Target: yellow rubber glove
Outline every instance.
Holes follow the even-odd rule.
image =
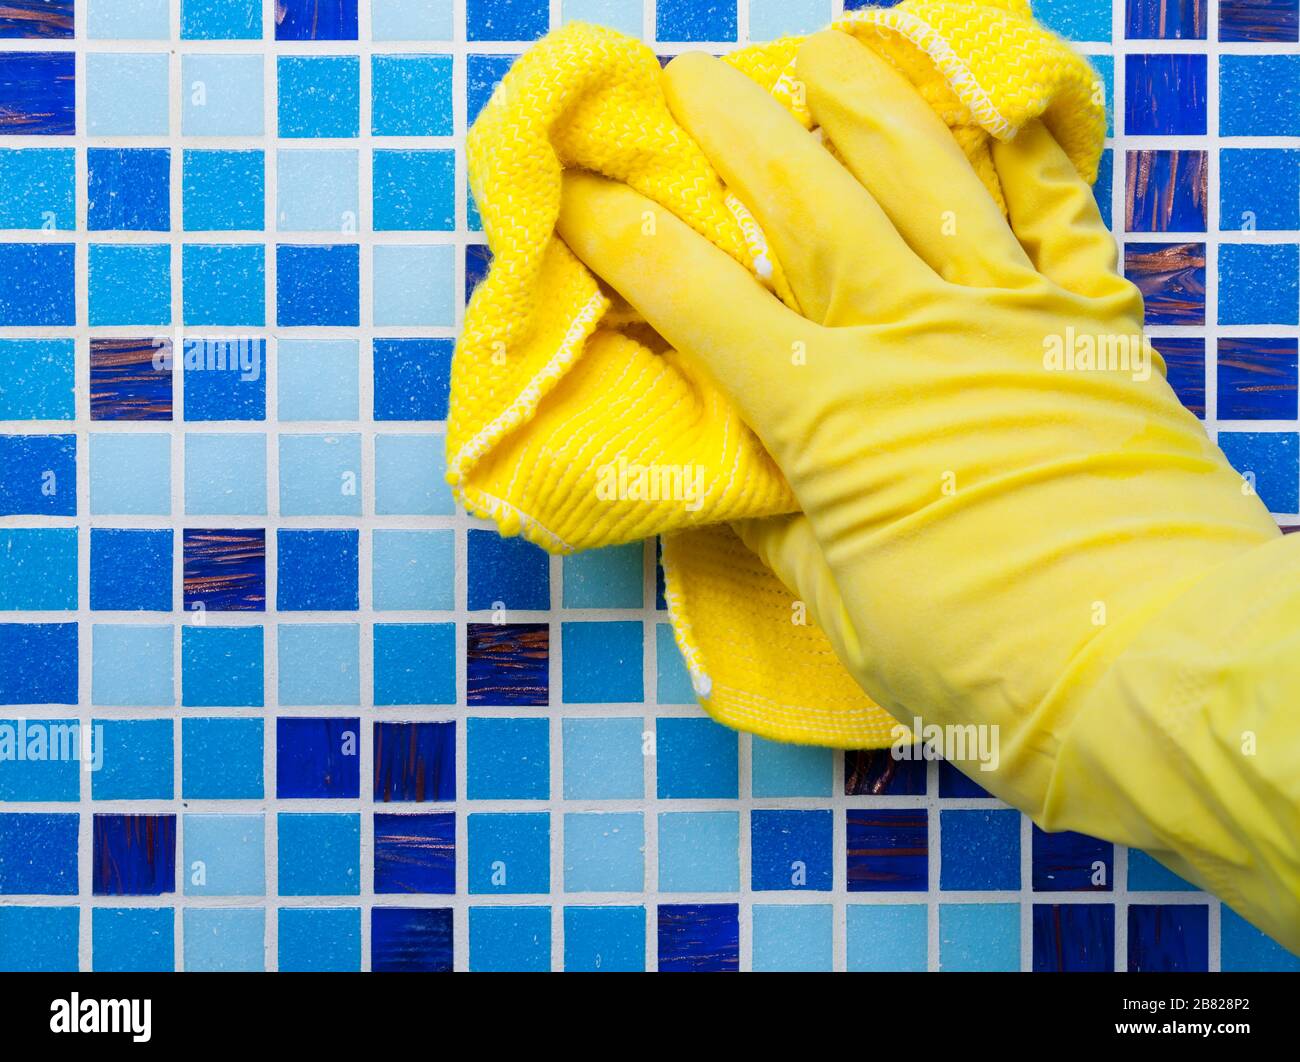
[[[679,56],[665,73],[671,109],[762,226],[794,289],[802,314],[790,311],[727,255],[628,187],[581,173],[566,177],[559,233],[580,258],[725,389],[786,474],[805,514],[738,528],[817,620],[863,689],[902,722],[996,726],[1001,757],[996,771],[972,775],[1047,830],[1073,829],[1147,850],[1295,950],[1300,944],[1300,545],[1282,538],[1268,512],[1168,387],[1160,359],[1142,339],[1142,296],[1115,271],[1116,250],[1087,188],[1041,123],[993,149],[1011,224],[976,177],[942,123],[897,71],[850,37],[828,30],[804,43],[796,66],[827,149],[745,77],[701,53]],[[1102,371],[1081,360],[1091,345],[1117,367]]]

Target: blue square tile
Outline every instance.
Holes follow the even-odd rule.
[[[455,152],[448,149],[419,150],[377,149],[372,153],[373,228],[377,231],[453,231],[455,227]]]
[[[92,337],[89,344],[90,412],[91,420],[138,421],[171,421],[173,417],[172,356],[171,341],[157,337],[141,339]]]
[[[847,969],[852,972],[918,972],[927,970],[927,908],[925,904],[850,904],[847,908]]]
[[[24,610],[28,611],[73,610],[77,609],[77,563],[78,553],[77,528],[0,528],[0,611]]]
[[[642,647],[643,624],[639,621],[613,621],[609,622],[567,622],[562,625],[563,657],[563,700],[568,703],[600,703],[641,702],[643,698]]]
[[[596,800],[641,799],[644,794],[644,722],[639,718],[565,718],[562,725],[563,761],[563,794],[565,799]]]
[[[183,963],[185,971],[224,972],[259,972],[265,970],[265,910],[261,908],[189,908],[183,911],[184,941]]]
[[[355,149],[282,149],[277,154],[276,224],[278,231],[310,231],[355,234],[358,230],[359,155]]]
[[[415,40],[451,41],[453,29],[453,0],[371,0],[371,37],[377,41]]]
[[[831,810],[754,810],[751,815],[752,888],[756,891],[830,891],[833,882],[832,815]]]
[[[1184,406],[1198,417],[1204,419],[1206,411],[1206,372],[1205,339],[1201,337],[1163,337],[1151,337],[1151,342],[1165,361],[1168,382]]]
[[[1218,416],[1220,420],[1233,419],[1293,420],[1297,419],[1297,341],[1293,339],[1276,339],[1245,337],[1219,337],[1218,342]]]
[[[0,704],[76,704],[78,668],[77,623],[22,624],[18,623],[0,623]]]
[[[443,435],[424,434],[378,435],[375,439],[375,515],[452,515],[455,511],[455,505],[445,478],[445,444]]]
[[[752,969],[757,972],[830,972],[833,968],[833,908],[829,905],[764,905],[753,907],[753,946]]]
[[[548,719],[540,718],[471,718],[467,722],[467,795],[469,799],[548,799],[550,795],[550,748]]]
[[[182,720],[182,795],[184,799],[262,799],[264,795],[263,771],[264,761],[263,721],[259,718],[191,718]]]
[[[281,908],[278,913],[278,969],[282,972],[357,972],[361,966],[361,908],[330,908]]]
[[[1124,132],[1129,135],[1199,135],[1207,132],[1207,58],[1205,54],[1150,54],[1128,55],[1125,60],[1125,113]]]
[[[72,339],[0,339],[0,358],[7,367],[8,376],[4,387],[0,389],[0,420],[72,420],[75,416],[74,372],[75,368],[75,345]],[[4,180],[0,175],[0,188]]]
[[[1220,943],[1221,969],[1226,972],[1300,972],[1300,959],[1244,920],[1224,904],[1221,908],[1221,938]]]
[[[187,137],[261,137],[264,131],[263,82],[263,56],[255,54],[213,54],[184,54],[181,59],[182,107],[182,134]]]
[[[148,530],[140,529],[92,528],[90,534],[90,606],[92,610],[115,611],[171,611],[173,606],[172,577],[173,530],[169,529]]]
[[[454,341],[449,339],[389,339],[375,338],[373,345],[374,397],[373,413],[375,421],[404,421],[443,420],[447,418],[450,370]]]
[[[176,816],[160,814],[98,814],[93,817],[93,860],[92,889],[94,895],[142,895],[156,896],[176,892]]]
[[[93,725],[102,748],[102,765],[92,775],[91,797],[96,800],[169,800],[173,798],[174,754],[174,735],[173,720],[167,719],[113,720],[95,719]]]
[[[277,816],[278,858],[278,892],[283,896],[359,895],[361,876],[360,816],[356,814],[281,813]]]
[[[76,435],[0,435],[0,516],[23,515],[71,516],[76,514]]]
[[[266,611],[265,533],[264,529],[231,529],[185,528],[182,533],[184,606],[186,610]]]
[[[276,792],[278,799],[311,798],[359,798],[360,756],[359,743],[360,721],[357,717],[306,718],[277,718]]]
[[[169,515],[171,511],[171,485],[170,436],[159,433],[90,433],[89,440],[90,505],[93,515]]]
[[[939,948],[940,969],[946,971],[969,972],[1004,972],[1020,970],[1020,908],[1018,904],[941,904],[939,910],[940,943]]]
[[[660,41],[707,42],[731,42],[737,40],[737,5],[735,0],[657,0],[655,38]]]
[[[567,892],[641,892],[645,885],[645,834],[643,813],[569,813],[564,816],[564,887]]]
[[[282,611],[304,611],[357,610],[359,593],[359,532],[355,529],[323,529],[315,530],[277,529],[277,564],[276,607]]]
[[[375,706],[439,704],[455,704],[455,623],[389,623],[374,625],[374,683],[373,698]]]
[[[92,626],[92,703],[105,706],[134,706],[152,708],[171,706],[174,702],[173,628],[169,626],[97,623]]]
[[[564,969],[571,972],[639,972],[645,969],[645,907],[572,906],[564,908]]]
[[[318,40],[358,40],[358,0],[334,0],[330,3],[321,3],[317,0],[279,0],[275,9],[275,36],[277,40],[301,41]]]
[[[1127,969],[1131,972],[1206,972],[1209,968],[1208,907],[1204,905],[1160,904],[1151,905],[1131,904],[1128,909],[1128,946]]]
[[[371,913],[371,970],[375,972],[450,972],[453,968],[453,934],[454,914],[452,908],[401,908],[375,907]]]
[[[173,908],[117,908],[97,907],[92,910],[92,969],[96,972],[172,972],[174,968],[175,936],[175,912]]]
[[[467,121],[472,125],[482,108],[486,104],[495,88],[517,57],[510,55],[480,55],[472,54],[467,57],[467,74],[466,97]],[[477,218],[476,210],[471,217]],[[474,229],[482,226],[472,225]]]
[[[925,808],[907,809],[850,808],[846,814],[847,879],[849,892],[888,892],[925,891],[928,887],[928,813]]]
[[[1114,954],[1115,906],[1108,904],[1034,904],[1032,915],[1032,948],[1034,972],[1114,972]]]
[[[183,826],[184,842],[185,894],[204,896],[260,896],[266,893],[265,815],[258,814],[185,814]],[[323,846],[316,853],[323,863],[328,854]],[[282,851],[284,844],[284,831],[282,826],[280,835]],[[280,864],[283,877],[285,861],[282,856]]]
[[[376,802],[400,802],[451,801],[456,799],[456,722],[376,722],[374,726],[374,780],[373,797]]]
[[[235,244],[227,245],[185,244],[182,255],[183,318],[186,325],[248,326],[259,327],[265,324],[265,248],[260,244]]]
[[[641,609],[644,600],[643,579],[644,548],[641,542],[590,550],[564,556],[563,561],[563,604],[564,608]]]
[[[668,623],[656,623],[656,697],[659,705],[685,704],[695,705],[697,700],[691,677],[676,641],[673,629]]]
[[[182,704],[187,707],[261,707],[264,703],[264,630],[259,626],[219,627],[186,624],[181,632]]]
[[[278,103],[278,131],[281,138],[356,138],[359,134],[360,90],[360,59],[354,56],[279,55],[277,59]]]
[[[1218,319],[1220,324],[1262,324],[1295,325],[1300,319],[1300,244],[1233,244],[1221,243],[1218,254],[1219,304]]]
[[[169,57],[167,53],[132,54],[113,51],[88,52],[85,57],[86,129],[91,137],[149,136],[164,137],[169,136]]]
[[[27,906],[1,906],[0,911],[0,969],[15,973],[60,972],[75,972],[78,968],[78,949],[80,908],[74,907]]]
[[[171,323],[171,247],[165,244],[91,244],[88,250],[89,323],[93,326],[108,325],[166,325]]]
[[[818,31],[832,21],[830,0],[749,0],[749,40],[754,41],[769,41],[788,35],[805,35]],[[632,32],[639,37],[639,16],[638,28]]]
[[[373,247],[373,323],[378,326],[452,326],[455,320],[454,279],[455,248],[451,245],[394,245]]]
[[[17,229],[71,230],[76,228],[75,206],[76,200],[75,150],[66,148],[0,149],[0,228]]]
[[[262,38],[262,5],[256,0],[181,0],[180,35],[183,40],[257,40]]]
[[[279,700],[282,705],[356,705],[360,704],[359,683],[359,627],[354,623],[334,624],[281,624],[278,629]]]
[[[1132,848],[1128,852],[1128,888],[1131,892],[1150,891],[1181,891],[1194,892],[1198,890],[1191,884],[1144,852]]]
[[[73,52],[24,51],[20,52],[0,52],[0,109],[9,116],[8,127],[13,132],[28,135],[72,135],[75,131],[75,58]]]
[[[91,770],[102,760],[102,745],[91,728],[88,737],[88,755],[82,756],[84,734],[80,722],[66,719],[32,719],[24,718],[0,719],[0,802],[76,802],[80,796],[80,773],[83,768]]]
[[[183,222],[185,231],[231,231],[244,230],[261,231],[264,227],[265,199],[264,152],[257,150],[184,149],[182,162]]]
[[[1112,12],[1110,8],[1090,0],[1040,0],[1034,7],[1034,14],[1042,24],[1072,41],[1107,42],[1112,38]]]
[[[489,246],[482,244],[469,244],[465,250],[465,285],[464,300],[467,305],[477,286],[486,278],[491,265],[492,255]]]
[[[16,0],[7,6],[4,13],[0,15],[0,38],[11,39],[49,39],[72,38],[74,34],[73,0],[52,0],[48,3],[43,0]]]
[[[1071,831],[1047,832],[1034,825],[1032,832],[1032,887],[1034,891],[1110,891],[1113,887],[1114,847],[1111,843]]]
[[[793,745],[751,737],[751,754],[752,796],[757,797],[830,797],[832,790],[834,765],[832,750],[810,746]]]
[[[281,339],[277,339],[278,418],[282,421],[316,421],[321,420],[356,421],[359,414],[359,351],[356,339]]]
[[[44,244],[0,243],[0,326],[21,326],[72,325],[76,323],[73,244]]]
[[[78,890],[78,815],[54,813],[0,813],[0,895],[75,895]]]
[[[1220,174],[1220,228],[1225,231],[1290,230],[1300,228],[1300,150],[1222,148],[1218,155]]]
[[[1206,228],[1208,173],[1208,153],[1203,151],[1153,150],[1128,152],[1126,174],[1126,231],[1159,232],[1204,232]]]
[[[467,704],[472,706],[545,705],[549,703],[549,625],[545,623],[529,624],[484,624],[468,623],[466,633]]]
[[[1300,54],[1284,55],[1245,55],[1225,54],[1219,58],[1219,132],[1221,136],[1293,136],[1300,123]]]
[[[902,759],[894,754],[894,749],[852,750],[844,752],[845,770],[844,787],[847,796],[917,796],[926,794],[928,787],[928,763],[922,758],[910,756],[915,746],[907,746],[906,751],[910,758]]]
[[[544,894],[550,892],[550,816],[545,813],[481,813],[468,815],[468,879],[470,894]]]
[[[371,129],[373,136],[450,136],[453,132],[451,86],[452,56],[438,54],[406,55],[376,54],[371,57],[372,96]]]
[[[658,824],[659,841],[658,866],[660,892],[723,893],[740,891],[739,858],[739,816],[737,812],[712,811],[708,812],[664,812],[659,815]]]
[[[359,322],[359,249],[357,244],[323,245],[293,245],[281,244],[276,246],[276,319],[279,326],[356,326]]]
[[[1290,432],[1241,432],[1219,431],[1216,441],[1234,468],[1241,473],[1247,485],[1256,492],[1271,512],[1292,514],[1300,510],[1300,485],[1297,481],[1297,469],[1300,458],[1300,436]]]
[[[545,972],[551,969],[551,912],[549,907],[493,906],[469,908],[470,943],[469,948],[469,970],[476,972]]]
[[[1018,890],[1020,886],[1020,812],[1012,810],[942,810],[940,816],[941,844],[941,863],[940,886],[942,890]]]
[[[1226,42],[1296,42],[1300,37],[1300,4],[1295,0],[1221,0],[1219,7],[1219,40]]]
[[[469,529],[467,540],[468,564],[468,609],[473,610],[510,611],[544,610],[550,607],[549,580],[549,557],[544,551],[521,537],[503,537],[493,530]]]
[[[1124,249],[1124,273],[1140,290],[1144,298],[1146,324],[1151,325],[1205,325],[1206,246],[1202,243],[1161,244],[1149,243],[1127,243]]]
[[[108,148],[89,148],[87,152],[88,179],[87,204],[89,230],[169,231],[170,227],[170,151],[164,148],[132,149]]]
[[[234,339],[188,339],[183,343],[182,372],[184,395],[184,416],[186,421],[257,421],[265,419],[265,339],[241,337]]]
[[[657,794],[660,799],[684,799],[707,798],[734,799],[738,797],[738,734],[704,717],[675,718],[662,716],[656,723],[655,751],[657,770]]]
[[[397,610],[450,610],[454,607],[455,537],[451,529],[429,530],[377,530],[372,535],[372,578],[373,607],[378,611]]]
[[[525,41],[538,39],[547,31],[549,24],[549,9],[547,0],[466,0],[466,34],[469,41]]]
[[[1204,0],[1126,0],[1125,37],[1130,40],[1175,39],[1202,40],[1206,38],[1206,5]]]
[[[732,903],[716,904],[660,904],[658,908],[657,933],[658,971],[663,972],[735,972],[739,970],[739,905]]]
[[[378,894],[454,894],[456,890],[456,815],[451,812],[412,814],[375,814],[374,819],[374,891]]]
[[[356,434],[332,435],[281,435],[279,439],[280,509],[281,516],[361,516],[361,465],[360,436]]]

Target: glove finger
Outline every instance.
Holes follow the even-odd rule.
[[[939,275],[954,283],[973,286],[1013,285],[1033,278],[1033,265],[945,124],[906,78],[857,39],[838,30],[826,30],[809,37],[798,50],[796,67],[812,116],[832,142],[850,172],[864,185],[914,251]]]
[[[756,217],[780,261],[806,317],[829,324],[845,323],[838,316],[861,319],[861,306],[905,305],[923,284],[937,280],[931,270],[915,256],[871,195],[769,94],[739,71],[703,53],[684,53],[672,61],[665,70],[664,85],[671,112],[702,149],[723,180]]]
[[[1117,253],[1115,242],[1102,220],[1091,190],[1042,122],[1036,120],[1024,126],[1011,142],[995,141],[992,151],[1014,233],[1038,270],[1062,288],[1084,297],[1102,297],[1132,286],[1116,273]]]

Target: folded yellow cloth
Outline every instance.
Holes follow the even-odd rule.
[[[898,724],[859,688],[801,605],[728,525],[733,521],[790,515],[798,505],[776,465],[722,394],[664,343],[621,299],[607,291],[555,234],[563,169],[574,166],[621,181],[668,209],[752,271],[792,308],[798,305],[751,214],[728,190],[669,112],[654,52],[639,41],[600,27],[573,22],[539,41],[515,62],[468,134],[468,175],[494,260],[469,303],[452,365],[446,477],[467,510],[552,552],[565,553],[661,536],[670,621],[701,705],[719,722],[777,740],[846,748],[886,747],[895,741]],[[1041,117],[1087,181],[1094,181],[1105,135],[1104,97],[1098,75],[1060,39],[1038,26],[1022,0],[905,0],[894,8],[857,10],[835,23],[897,66],[943,119],[997,203],[1003,203],[989,149],[990,137],[1010,138],[1029,120]],[[811,127],[794,66],[798,37],[740,49],[725,58]]]

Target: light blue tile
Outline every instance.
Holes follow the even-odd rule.
[[[183,818],[184,853],[182,873],[185,895],[214,896],[260,896],[266,893],[265,860],[265,817],[261,814],[185,814]]]
[[[186,907],[183,914],[184,938],[184,970],[189,971],[226,972],[257,972],[265,969],[265,910],[261,908],[200,908]]]
[[[866,904],[850,904],[847,908],[847,969],[856,972],[914,972],[927,970],[927,907],[923,904],[884,905]]]
[[[13,973],[50,972],[69,972],[78,970],[79,909],[75,907],[21,906],[2,906],[0,910],[0,970]]]
[[[757,972],[827,972],[833,970],[833,908],[829,905],[754,905],[753,910],[753,950],[752,969]]]
[[[355,339],[279,339],[278,344],[278,416],[280,421],[354,421],[358,419],[359,403],[359,346]]]
[[[357,231],[359,211],[358,202],[358,152],[350,149],[280,149],[277,155],[277,227],[279,231],[312,231],[351,234]]]
[[[436,530],[374,530],[372,544],[373,569],[372,574],[373,607],[378,610],[450,610],[454,608],[454,532],[450,529]]]
[[[661,892],[729,893],[739,891],[739,815],[735,812],[667,812],[659,815],[659,887]]]
[[[448,41],[452,40],[453,24],[452,16],[453,6],[452,0],[372,0],[372,38],[377,41],[419,40]]]
[[[380,435],[375,438],[375,506],[377,515],[450,515],[456,512],[452,496],[444,477],[445,465],[444,437],[440,435]]]
[[[171,437],[167,434],[134,432],[127,433],[89,433],[90,504],[92,515],[169,515],[171,510],[170,463]]]
[[[643,575],[644,549],[642,542],[589,550],[563,557],[563,603],[565,608],[618,608],[639,609],[644,605]]]
[[[696,700],[690,676],[677,645],[671,624],[660,623],[656,625],[657,701],[662,704],[695,704]]]
[[[831,0],[749,0],[749,38],[754,41],[769,41],[785,35],[805,35],[823,28],[831,22]]]
[[[169,0],[89,0],[86,10],[87,36],[92,39],[143,40],[147,39],[166,40],[169,36]]]
[[[564,795],[566,799],[598,800],[641,799],[644,795],[645,721],[640,718],[569,718],[564,720],[562,733]]]
[[[267,512],[266,435],[259,433],[185,433],[185,511],[187,515],[231,515],[244,516],[263,515]]]
[[[947,971],[996,972],[1020,970],[1020,904],[941,904],[939,912],[940,934],[940,969]]]
[[[752,774],[752,791],[754,797],[830,797],[832,792],[834,765],[832,751],[824,748],[778,743],[755,736],[751,738]]]
[[[85,55],[87,131],[89,136],[168,136],[169,130],[168,54],[164,53],[138,54],[111,52],[90,52]]]
[[[392,245],[373,247],[373,319],[376,326],[451,326],[455,324],[454,263],[455,247],[451,245]]]
[[[636,38],[642,37],[643,4],[642,0],[562,0],[563,22],[583,21],[609,27]]]
[[[174,704],[173,659],[173,628],[169,626],[151,626],[131,624],[93,624],[92,629],[92,703],[99,706],[168,707]]]
[[[644,887],[645,839],[643,814],[638,813],[572,813],[564,815],[564,879],[566,892],[640,892]]]
[[[263,96],[263,59],[261,55],[192,54],[182,56],[181,88],[182,96],[182,133],[186,136],[262,136],[264,131]]]
[[[358,434],[331,435],[281,435],[279,448],[280,510],[284,516],[318,515],[361,515],[361,440]]]
[[[279,703],[283,705],[306,706],[359,705],[359,628],[357,624],[280,624],[278,630]]]

